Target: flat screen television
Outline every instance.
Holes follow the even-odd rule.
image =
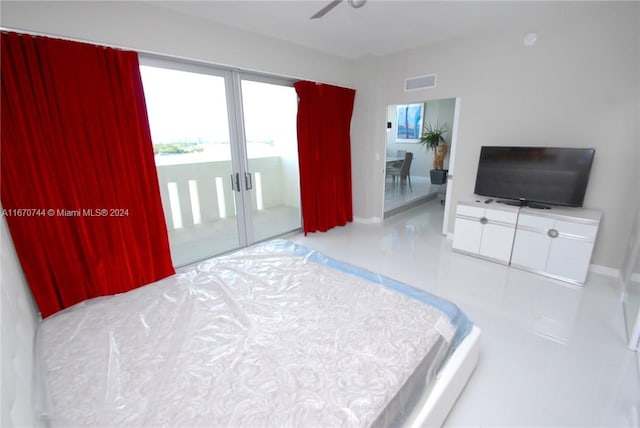
[[[522,147],[504,146],[482,146],[480,155],[474,193],[478,195],[506,199],[505,203],[516,205],[526,205],[547,208],[545,204],[575,207],[582,207],[595,152],[593,148]]]

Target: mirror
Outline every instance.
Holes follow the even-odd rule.
[[[443,137],[446,143],[450,148],[454,125],[456,98],[401,104],[395,104],[387,106],[387,128],[385,154],[385,165],[384,216],[386,217],[430,200],[438,198],[443,206],[446,189],[446,172],[439,174],[445,176],[444,184],[436,184],[436,180],[432,183],[430,171],[433,169],[434,151],[419,143],[424,127],[428,126],[432,129],[444,126],[445,130]],[[444,160],[443,169],[447,171],[451,156],[446,156]],[[407,153],[411,153],[409,166],[409,159],[405,160]]]
[[[631,246],[624,264],[622,273],[623,293],[623,304],[628,341],[628,347],[633,350],[638,350],[640,343],[640,207],[639,207],[635,224],[631,234]]]

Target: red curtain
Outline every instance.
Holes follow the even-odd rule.
[[[338,225],[344,225],[353,220],[350,139],[350,126],[356,90],[306,81],[299,81],[294,84],[299,98],[297,124],[301,195],[301,203],[304,232],[326,231]]]
[[[1,37],[1,197],[3,209],[21,264],[43,317],[88,298],[124,292],[174,273],[162,208],[137,54],[93,45],[13,33],[3,33]]]

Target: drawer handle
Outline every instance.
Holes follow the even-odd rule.
[[[481,217],[479,220],[482,225],[483,223],[483,225],[488,223],[488,219],[485,217]]]
[[[549,229],[547,233],[549,237],[553,238],[557,238],[559,236],[559,232],[555,229]]]

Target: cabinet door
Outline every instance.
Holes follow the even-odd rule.
[[[537,272],[545,272],[550,243],[550,239],[546,234],[541,232],[518,229],[515,234],[512,256],[511,257],[511,264],[518,267],[522,267]]]
[[[480,247],[480,254],[484,256],[504,262],[508,264],[511,257],[512,248],[514,236],[514,227],[500,225],[488,223],[484,227],[482,231],[482,237]]]
[[[457,217],[455,223],[455,227],[453,244],[453,248],[457,250],[471,253],[478,254],[480,250],[480,242],[482,234],[482,225],[478,219],[467,219]]]
[[[577,239],[566,238],[561,236],[551,240],[550,248],[546,271],[550,274],[576,281],[579,283],[584,283],[586,279],[594,243]]]

